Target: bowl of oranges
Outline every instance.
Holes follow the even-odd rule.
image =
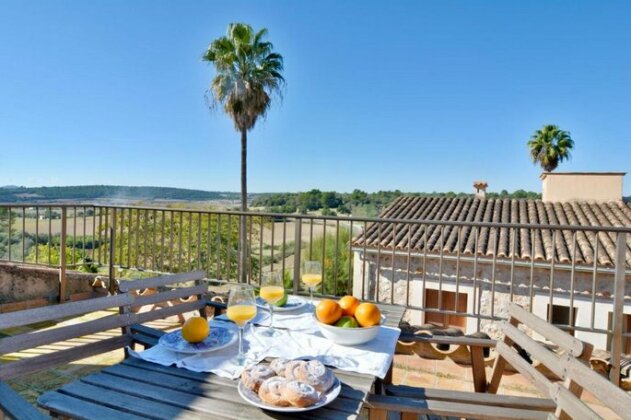
[[[321,301],[316,305],[315,315],[320,331],[324,337],[337,344],[350,346],[363,344],[372,340],[378,335],[380,326],[385,320],[379,309],[375,304],[368,302],[362,302],[358,299],[352,296],[344,296],[338,301],[327,299]]]

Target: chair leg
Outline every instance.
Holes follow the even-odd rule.
[[[377,379],[374,386],[375,388],[375,394],[385,395],[385,385],[390,384],[392,384],[393,372],[393,363],[391,363],[391,364],[388,371],[385,376],[383,380],[378,378]]]
[[[369,420],[387,420],[388,416],[388,414],[387,410],[374,408],[370,408],[369,413]]]
[[[471,359],[471,363],[473,378],[475,392],[486,392],[487,384],[485,367],[484,365],[483,348],[479,346],[471,346],[470,349]]]

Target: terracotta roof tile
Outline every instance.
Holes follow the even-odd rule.
[[[595,245],[597,240],[597,265],[612,266],[615,254],[615,233],[558,231],[523,228],[516,229],[465,226],[460,229],[452,226],[428,225],[408,225],[400,223],[368,224],[366,232],[353,239],[354,246],[379,247],[407,251],[420,252],[471,255],[477,254],[481,256],[526,260],[551,261],[553,257],[557,263],[569,263],[573,261],[581,265],[593,265],[596,256]],[[545,203],[539,200],[457,198],[401,196],[379,215],[384,218],[437,221],[483,222],[618,227],[631,227],[631,203],[601,203],[585,202]],[[627,247],[626,252],[627,264],[631,267],[631,235],[627,235]]]

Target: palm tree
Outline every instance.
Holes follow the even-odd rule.
[[[233,23],[228,26],[226,36],[215,39],[203,56],[203,60],[214,64],[216,72],[209,89],[213,106],[222,105],[224,111],[233,121],[235,128],[241,134],[241,211],[247,211],[247,132],[253,129],[258,119],[264,117],[271,105],[273,95],[282,96],[282,87],[285,81],[282,75],[283,65],[283,56],[273,51],[273,43],[264,40],[268,32],[265,28],[255,32],[251,26],[243,23]],[[246,216],[240,216],[240,279],[243,283],[247,279],[246,266]]]
[[[561,130],[557,125],[545,125],[543,128],[536,131],[528,142],[528,145],[533,163],[540,164],[543,170],[549,172],[555,170],[562,161],[570,158],[574,142],[571,138],[569,132]]]

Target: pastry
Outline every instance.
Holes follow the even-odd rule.
[[[284,399],[289,402],[292,406],[299,407],[307,407],[312,405],[320,399],[320,394],[310,385],[296,380],[292,380],[285,383],[281,389],[281,393]]]
[[[312,360],[296,367],[294,371],[295,379],[310,385],[316,389],[319,393],[323,393],[329,390],[335,381],[335,377],[334,373],[318,360]]]
[[[286,400],[282,394],[282,390],[288,381],[284,378],[280,376],[274,376],[263,381],[259,389],[258,394],[262,401],[275,406],[285,407],[290,405],[289,401]]]
[[[256,365],[244,371],[241,376],[241,380],[246,387],[255,392],[258,392],[260,386],[263,381],[269,378],[276,376],[276,373],[269,367],[265,365]]]
[[[307,362],[300,360],[293,360],[295,361],[291,361],[287,362],[284,373],[284,375],[280,375],[291,380],[298,379],[297,374],[297,373],[301,366],[307,363]]]
[[[273,360],[270,364],[270,368],[275,371],[277,375],[282,376],[284,376],[285,372],[286,366],[290,361],[288,359],[278,358]]]

